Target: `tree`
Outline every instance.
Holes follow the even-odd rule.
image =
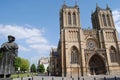
[[[49,65],[47,68],[47,72],[49,72]]]
[[[41,63],[38,67],[38,72],[44,73],[45,69],[44,65],[42,64]]]
[[[31,72],[36,72],[36,68],[35,64],[32,64],[30,68]]]
[[[16,72],[21,65],[21,58],[19,57],[15,57],[14,63],[15,69]]]
[[[25,59],[21,59],[21,66],[20,67],[21,71],[25,71],[24,72],[29,70],[29,61]]]
[[[28,60],[26,59],[21,58],[19,57],[15,57],[14,64],[16,72],[20,66],[20,70],[23,71],[28,71],[29,69],[29,64],[30,64]]]

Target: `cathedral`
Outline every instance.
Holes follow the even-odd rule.
[[[80,76],[97,75],[105,75],[120,74],[120,42],[118,38],[118,33],[115,27],[115,25],[114,23],[111,9],[107,5],[105,9],[100,8],[97,4],[94,13],[93,11],[91,15],[92,25],[92,29],[82,29],[82,27],[80,21],[80,12],[79,7],[76,3],[74,6],[68,6],[65,4],[64,3],[62,7],[60,10],[60,39],[58,43],[58,47],[55,49],[51,49],[50,54],[50,69],[51,75],[61,76],[74,77]]]

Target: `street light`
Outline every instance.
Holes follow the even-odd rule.
[[[72,79],[72,65],[71,67],[72,62],[70,62],[71,74],[70,78],[71,77]]]
[[[54,63],[54,77],[55,75],[55,60],[53,61]]]
[[[53,55],[52,59],[53,57],[52,61],[53,63],[53,67],[54,71],[53,72],[55,77],[55,57]]]
[[[18,77],[19,79],[19,75],[20,67],[18,67]]]
[[[78,80],[80,80],[79,75],[79,63],[77,61],[78,71]]]

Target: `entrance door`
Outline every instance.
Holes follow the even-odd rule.
[[[90,74],[93,75],[106,74],[106,70],[105,63],[102,58],[101,56],[100,58],[100,56],[96,54],[97,55],[93,55],[90,60],[89,63]]]

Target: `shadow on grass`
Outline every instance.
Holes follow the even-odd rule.
[[[32,76],[36,76],[38,74],[36,73],[21,73],[19,74],[15,74],[11,75],[11,78],[19,78]]]

